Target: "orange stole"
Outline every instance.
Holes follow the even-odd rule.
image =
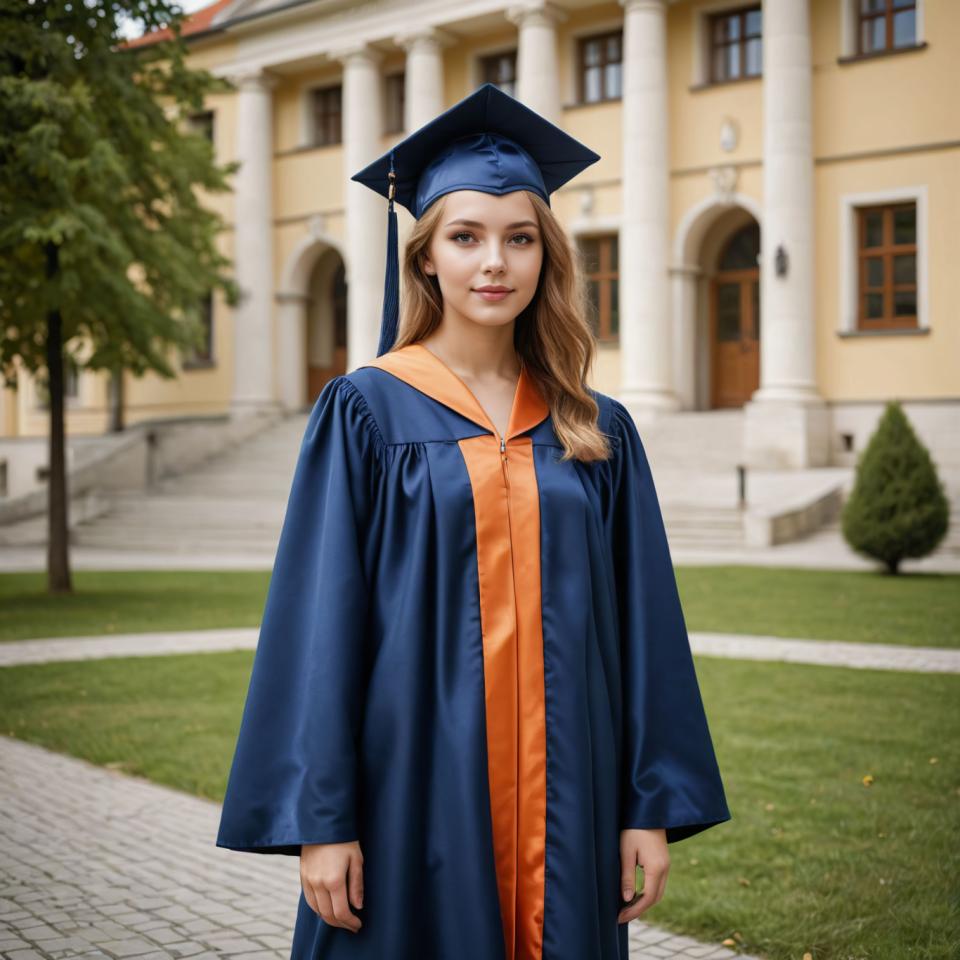
[[[531,437],[517,435],[543,421],[549,410],[529,378],[521,372],[502,454],[496,428],[465,383],[425,346],[412,344],[382,355],[367,365],[383,368],[422,392],[494,432],[457,441],[469,474],[475,507],[478,577],[484,665],[487,749],[494,852],[507,960],[541,960],[544,911],[546,803],[546,736],[541,594],[539,497]]]

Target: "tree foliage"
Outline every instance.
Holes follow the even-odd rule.
[[[226,191],[236,164],[217,165],[209,141],[183,120],[204,108],[205,96],[233,88],[228,81],[188,66],[181,31],[182,9],[166,0],[0,0],[0,321],[3,331],[0,372],[7,384],[15,384],[15,360],[34,373],[46,367],[45,338],[51,311],[60,313],[64,351],[79,367],[177,375],[170,362],[170,347],[188,348],[200,343],[200,307],[206,294],[219,288],[230,305],[239,299],[229,260],[219,252],[215,237],[225,227],[219,215],[203,205],[201,194]],[[139,20],[147,30],[170,26],[170,39],[142,47],[125,48],[121,28],[130,19]]]

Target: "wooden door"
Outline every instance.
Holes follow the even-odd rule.
[[[715,408],[742,406],[759,386],[760,378],[760,278],[757,258],[759,251],[759,228],[754,223],[737,232],[728,242],[720,259],[720,268],[710,284],[711,405]]]

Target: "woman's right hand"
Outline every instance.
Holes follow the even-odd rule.
[[[317,913],[330,925],[342,927],[356,933],[362,925],[361,921],[350,909],[350,903],[356,908],[362,907],[363,896],[362,853],[357,840],[347,842],[319,844],[302,844],[300,858],[300,876],[305,899],[312,910]]]

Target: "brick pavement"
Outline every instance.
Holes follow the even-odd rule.
[[[214,845],[220,810],[217,804],[7,737],[0,737],[0,955],[6,960],[212,960],[281,960],[288,957],[299,894],[298,862],[295,857],[261,856],[224,850]],[[738,956],[734,950],[673,934],[637,920],[631,923],[631,960],[716,960]]]

